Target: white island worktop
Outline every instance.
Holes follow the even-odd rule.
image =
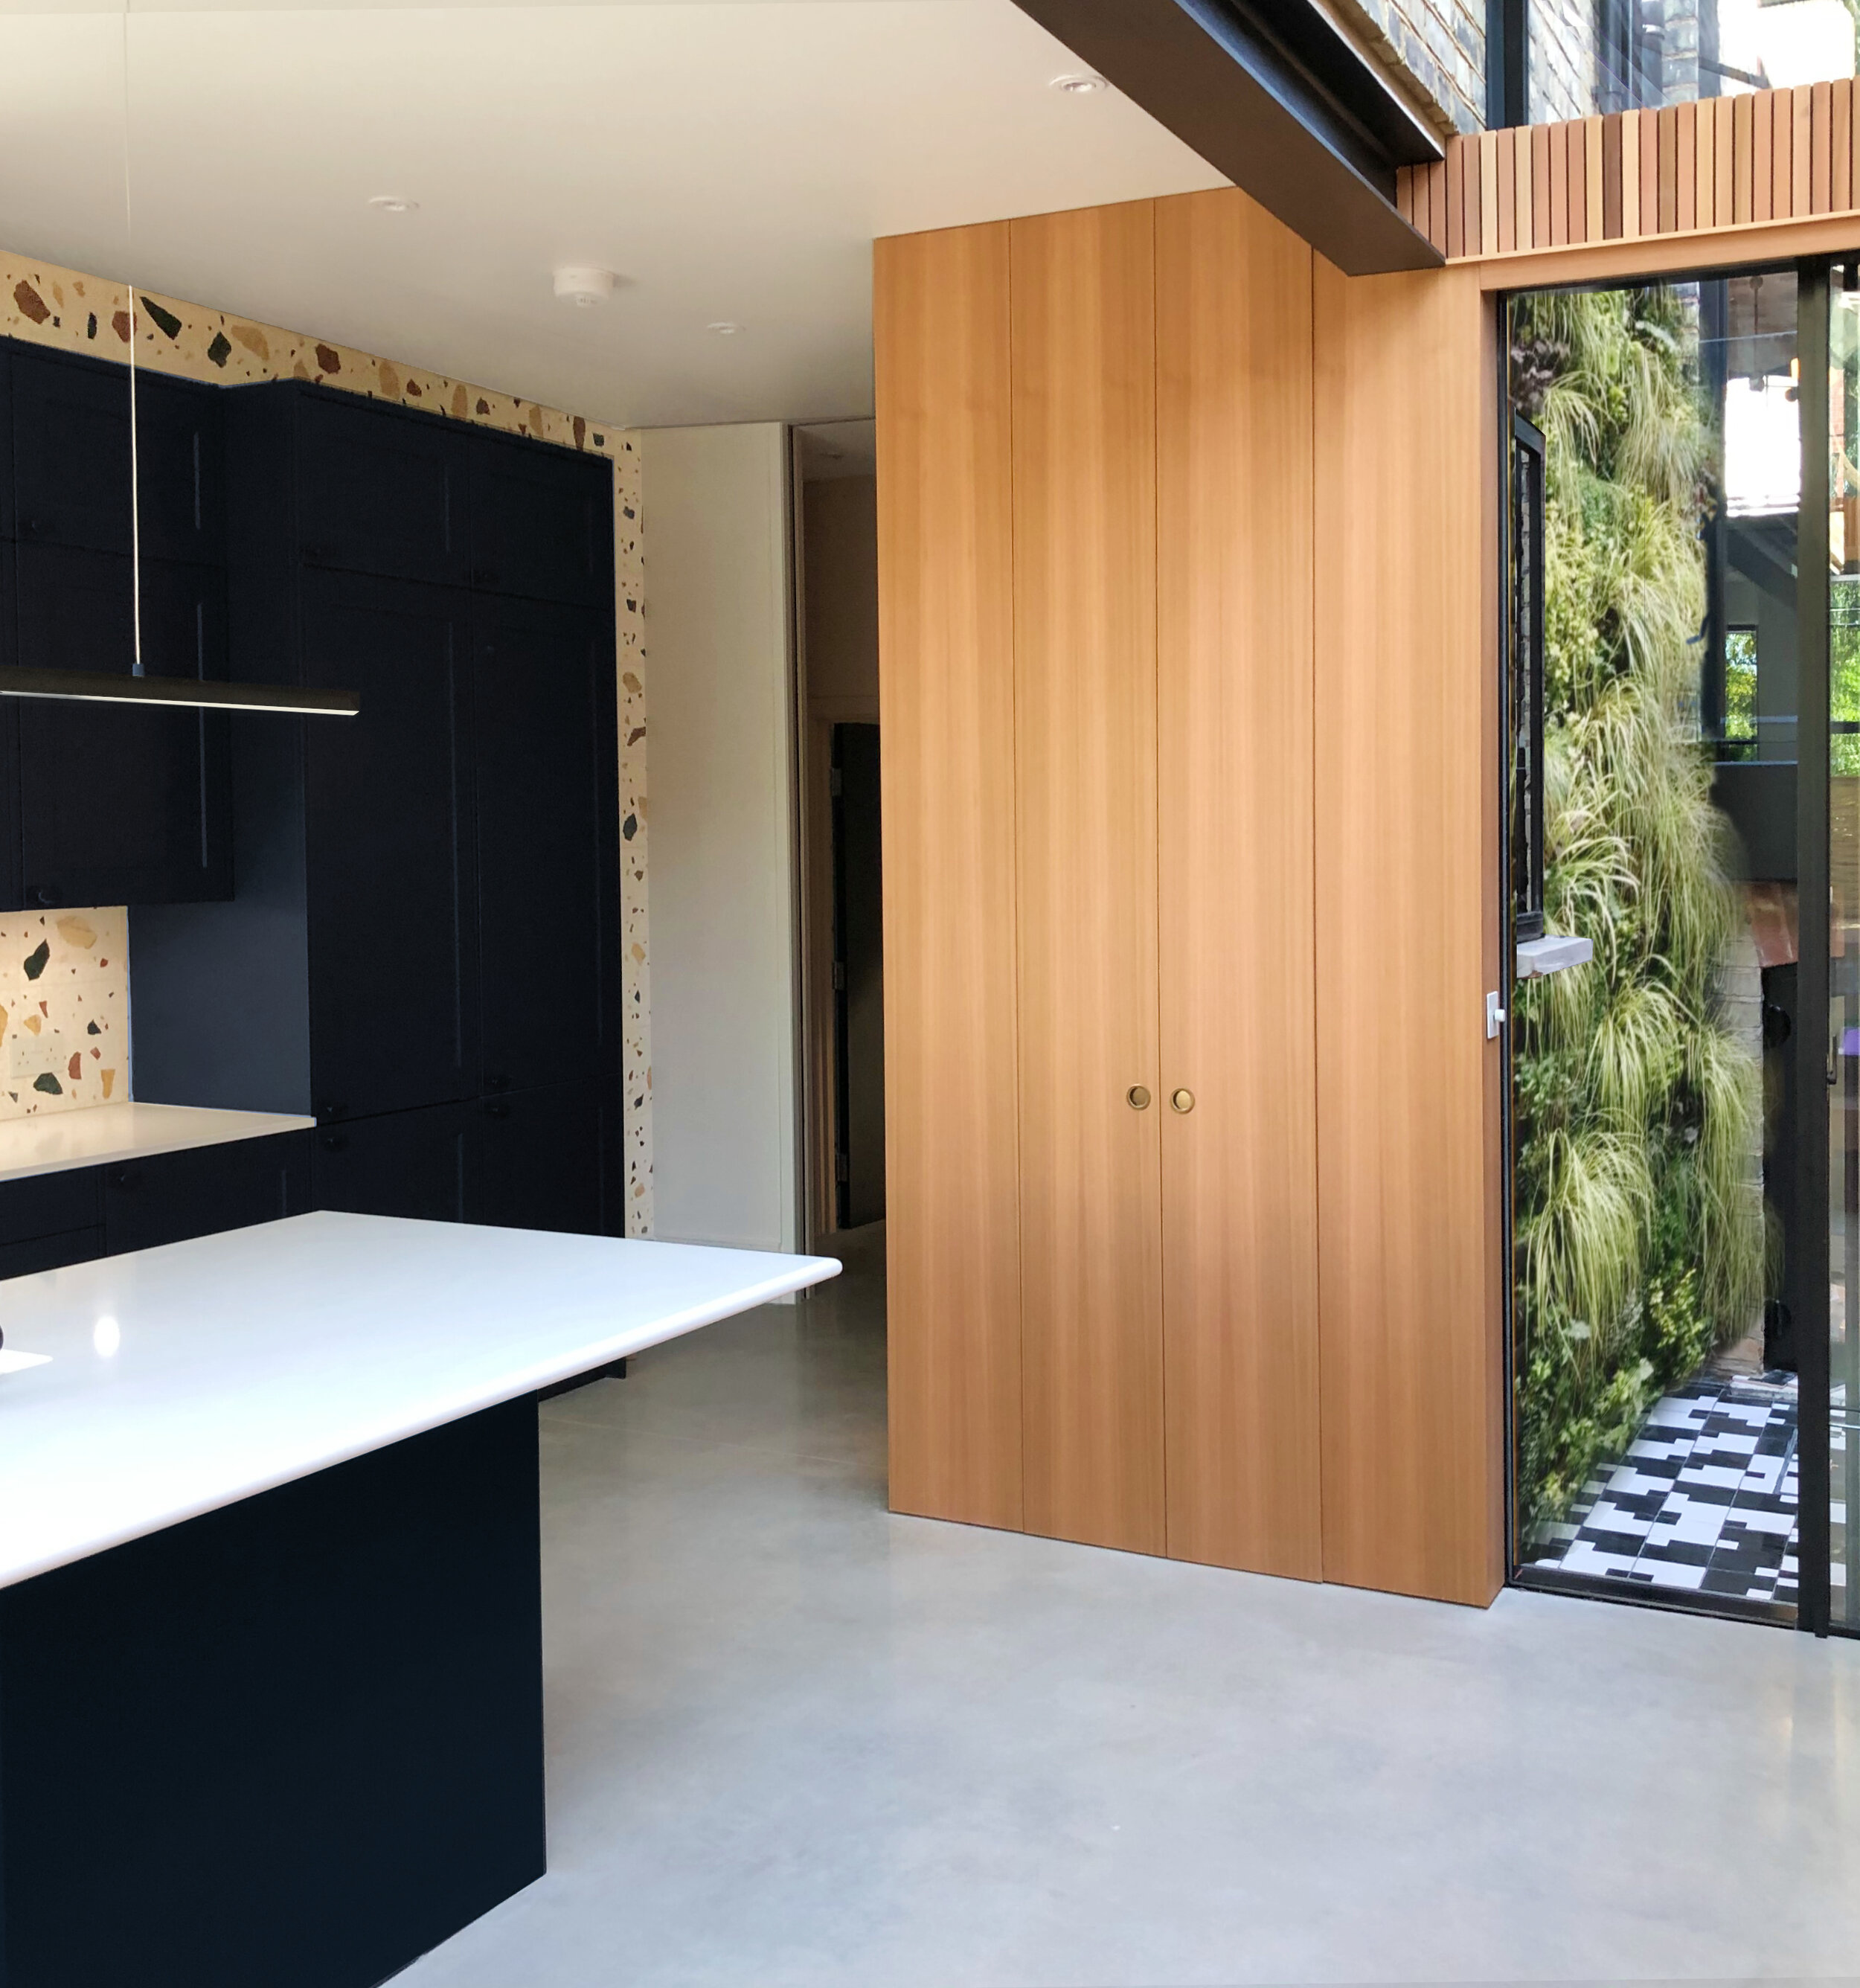
[[[314,1128],[315,1118],[289,1114],[125,1101],[0,1121],[0,1182],[81,1168],[121,1165],[167,1153]]]
[[[0,1587],[15,1583],[598,1367],[837,1274],[832,1259],[321,1212],[0,1283],[5,1353],[49,1357],[0,1375]]]

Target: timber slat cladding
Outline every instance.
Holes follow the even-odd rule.
[[[1860,209],[1860,79],[1845,79],[1452,138],[1441,163],[1402,169],[1397,176],[1398,211],[1452,262],[1589,244],[1723,232],[1730,228]]]

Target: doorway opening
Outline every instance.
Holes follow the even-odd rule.
[[[813,1246],[884,1222],[885,1167],[881,833],[880,823],[875,424],[864,421],[814,424],[795,430],[798,699],[803,816],[802,898],[804,1111],[808,1229]]]
[[[1510,1063],[1513,1570],[1520,1582],[1794,1622],[1803,1600],[1805,1381],[1825,1354],[1825,1276],[1817,1307],[1800,1156],[1821,1134],[1821,1084],[1803,1092],[1800,1032],[1821,1036],[1800,969],[1814,863],[1800,860],[1804,711],[1825,644],[1802,583],[1826,557],[1803,466],[1821,446],[1801,357],[1821,350],[1793,269],[1598,290],[1531,292],[1510,300],[1507,661]]]

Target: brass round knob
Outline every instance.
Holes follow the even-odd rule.
[[[1170,1100],[1172,1108],[1179,1114],[1185,1114],[1192,1110],[1195,1100],[1192,1093],[1185,1088],[1179,1088],[1172,1093]]]
[[[1151,1101],[1151,1093],[1146,1087],[1138,1084],[1131,1087],[1127,1094],[1127,1101],[1134,1110],[1141,1111],[1147,1108]]]

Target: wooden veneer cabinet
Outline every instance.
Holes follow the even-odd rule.
[[[1339,712],[1388,654],[1368,590],[1326,566],[1364,559],[1378,526],[1375,503],[1320,462],[1319,375],[1351,362],[1324,328],[1329,267],[1242,193],[1227,190],[881,240],[875,264],[887,1014],[891,1506],[1234,1567],[1487,1601],[1498,1568],[1497,1368],[1467,1351],[1496,1327],[1452,1280],[1409,1279],[1391,1307],[1368,1302],[1376,1263],[1414,1270],[1379,1227],[1430,1192],[1432,1154],[1378,1108],[1374,1061],[1402,1019],[1375,1016],[1371,891],[1385,871],[1425,884],[1446,843],[1480,850],[1481,776],[1443,792],[1425,763],[1392,769],[1361,722]],[[1437,687],[1480,705],[1477,546],[1466,625],[1411,631],[1424,692],[1397,745],[1422,745]],[[1383,848],[1365,819],[1402,782],[1429,793],[1419,833]],[[1321,1128],[1349,1112],[1354,1084],[1368,1117],[1327,1174]],[[1367,850],[1319,833],[1322,806],[1337,804]],[[1363,1388],[1392,1386],[1389,1428],[1368,1415]],[[1444,1403],[1416,1412],[1437,1355]],[[1474,1513],[1442,1521],[1436,1480]],[[1423,534],[1436,492],[1421,492],[1406,529]],[[1443,352],[1425,377],[1447,381],[1462,354]],[[1449,620],[1466,605],[1457,569],[1446,583]],[[1465,1213],[1429,1217],[1421,1249]],[[1483,1196],[1481,1117],[1469,1165]]]

